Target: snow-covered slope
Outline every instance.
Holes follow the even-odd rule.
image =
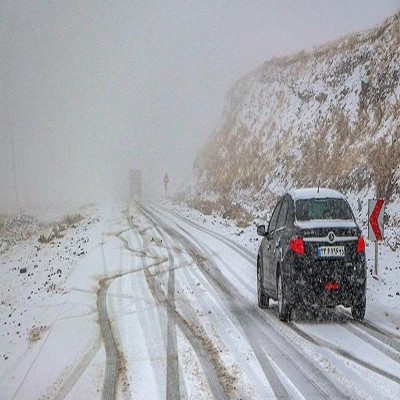
[[[367,32],[352,35],[309,52],[304,51],[293,56],[270,60],[237,82],[228,94],[221,124],[197,157],[195,164],[195,182],[192,188],[192,197],[203,204],[207,202],[212,205],[236,204],[252,213],[261,209],[278,194],[291,187],[323,185],[332,187],[361,198],[367,194],[391,199],[398,198],[400,189],[400,12],[385,21],[382,25]]]

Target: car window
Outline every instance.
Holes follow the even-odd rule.
[[[284,199],[280,210],[276,229],[278,229],[285,226],[286,224],[286,220],[288,208],[288,201],[285,199]]]
[[[279,202],[275,208],[272,215],[269,225],[268,229],[268,233],[271,233],[275,231],[278,218],[279,212],[282,202]]]
[[[349,220],[353,220],[353,215],[349,205],[344,199],[328,198],[321,199],[304,199],[296,201],[296,216],[297,220],[302,221],[314,220],[319,219],[328,220],[332,219]]]

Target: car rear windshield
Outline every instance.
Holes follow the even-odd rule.
[[[296,201],[296,219],[300,221],[306,221],[318,219],[327,220],[333,219],[348,220],[353,220],[353,215],[349,205],[344,199],[328,198],[319,198],[317,199],[302,199]]]

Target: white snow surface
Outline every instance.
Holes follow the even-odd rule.
[[[333,198],[344,199],[345,197],[343,194],[335,190],[328,188],[319,188],[315,187],[313,188],[290,189],[289,193],[294,200],[310,199],[314,199]]]
[[[286,324],[278,320],[276,303],[272,301],[270,310],[258,310],[255,262],[260,239],[256,232],[257,220],[248,228],[239,228],[231,221],[216,215],[204,215],[184,205],[167,201],[155,202],[145,201],[143,207],[133,203],[128,207],[91,208],[85,211],[83,221],[49,244],[37,243],[40,230],[28,238],[22,238],[1,254],[0,307],[0,399],[79,398],[102,398],[107,361],[105,344],[99,325],[99,290],[107,281],[106,304],[108,318],[120,360],[116,398],[164,398],[170,395],[191,399],[217,397],[221,390],[225,398],[261,399],[278,397],[281,389],[289,398],[333,398],[338,392],[352,398],[391,399],[400,398],[400,254],[398,244],[400,226],[393,224],[385,231],[386,240],[379,245],[379,279],[368,278],[366,319],[364,324],[354,324],[346,309],[294,316],[293,322]],[[367,241],[368,270],[373,272],[374,244]],[[364,209],[359,214],[364,236],[366,232]],[[391,215],[399,215],[400,208],[392,205]]]
[[[351,220],[337,220],[331,219],[327,220],[315,219],[317,220],[303,221],[295,221],[296,226],[297,226],[303,229],[321,228],[328,227],[352,228],[356,227],[356,224]]]

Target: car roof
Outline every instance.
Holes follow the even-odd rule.
[[[292,198],[295,201],[302,199],[325,198],[333,198],[346,199],[343,194],[335,190],[327,188],[319,188],[313,187],[315,188],[311,188],[291,189],[288,193]]]

